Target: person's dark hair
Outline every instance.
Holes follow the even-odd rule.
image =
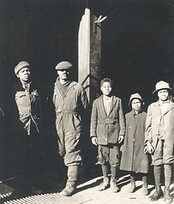
[[[113,84],[113,80],[109,78],[105,78],[103,79],[102,79],[100,83],[100,88],[102,86],[104,82],[109,82],[112,88]]]

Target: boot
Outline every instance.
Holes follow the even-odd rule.
[[[172,203],[173,200],[170,194],[170,186],[172,179],[172,165],[170,164],[165,164],[164,167],[165,183],[164,196],[164,201],[167,203]]]
[[[65,196],[70,196],[75,192],[76,188],[76,184],[78,171],[78,166],[76,165],[72,165],[74,166],[68,166],[67,176],[68,178],[65,188],[60,192],[60,195]]]
[[[113,193],[115,193],[119,191],[119,189],[116,182],[118,180],[116,178],[118,170],[116,167],[112,166],[111,167],[111,174],[110,187]]]
[[[153,195],[152,195],[149,197],[151,201],[157,201],[158,199],[163,198],[163,192],[161,188],[161,186],[156,186],[156,188],[155,186],[156,190]]]
[[[147,196],[149,194],[147,185],[144,185],[143,183],[142,190],[142,194],[143,196]]]
[[[148,198],[152,201],[155,201],[163,197],[163,192],[161,188],[161,177],[162,169],[162,165],[154,165],[154,172],[155,186],[156,190],[153,195],[152,195]]]
[[[75,192],[76,188],[75,182],[68,180],[67,181],[66,186],[60,193],[60,195],[65,196],[70,196]]]
[[[142,188],[142,194],[143,196],[147,196],[149,194],[148,190],[147,177],[148,176],[143,176],[142,179],[143,183]]]
[[[103,181],[99,186],[98,190],[101,191],[102,191],[108,188],[109,186],[109,178],[108,177],[105,177],[104,176]]]
[[[136,185],[135,184],[135,177],[132,173],[130,176],[131,182],[130,183],[130,187],[128,191],[129,193],[133,193],[135,190]]]
[[[165,187],[164,192],[164,201],[167,203],[172,203],[173,201],[173,200],[170,194],[169,187]]]
[[[111,179],[110,183],[110,187],[113,193],[115,193],[119,191],[119,187],[117,186],[116,179],[115,180]]]

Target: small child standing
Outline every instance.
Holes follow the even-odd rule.
[[[110,184],[111,190],[115,193],[119,191],[116,181],[116,176],[119,165],[119,144],[124,140],[125,127],[124,116],[122,106],[121,99],[111,94],[113,84],[112,80],[108,78],[104,78],[101,82],[100,87],[103,94],[93,102],[92,112],[91,117],[91,123],[90,132],[91,140],[94,145],[98,146],[98,163],[101,164],[103,176],[103,181],[100,185],[98,190],[100,191],[104,190],[109,187],[109,180],[108,176],[109,164],[111,168],[111,177]]]
[[[130,193],[133,193],[135,190],[135,176],[139,173],[141,174],[142,180],[143,181],[142,192],[143,195],[148,195],[147,183],[148,163],[148,157],[144,152],[144,147],[145,129],[146,113],[141,110],[142,109],[143,101],[142,97],[137,93],[130,95],[129,105],[132,109],[132,111],[126,114],[125,119],[126,117],[126,129],[124,143],[122,147],[122,155],[120,167],[121,170],[129,171],[130,173],[131,184],[129,190]]]

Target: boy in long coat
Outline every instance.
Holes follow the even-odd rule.
[[[62,190],[60,194],[64,196],[69,196],[73,194],[76,188],[76,184],[78,173],[79,166],[82,164],[81,149],[81,144],[80,144],[82,132],[82,121],[88,108],[88,103],[87,96],[85,91],[80,84],[70,79],[70,72],[72,68],[72,64],[67,61],[59,62],[55,68],[57,72],[58,76],[54,87],[53,102],[55,106],[56,118],[56,128],[58,137],[59,153],[64,159],[64,163],[68,168],[67,175],[68,179],[66,185],[66,187]]]
[[[142,97],[137,93],[130,95],[129,105],[132,107],[132,111],[126,114],[125,119],[126,117],[126,131],[125,136],[124,143],[122,147],[122,155],[120,167],[121,170],[130,171],[131,185],[129,191],[131,193],[135,191],[135,177],[137,173],[141,174],[142,180],[143,181],[142,192],[143,196],[148,194],[147,184],[148,162],[148,157],[144,152],[145,123],[146,119],[146,113],[141,110],[142,109],[143,101]]]
[[[111,178],[110,185],[113,192],[118,192],[119,189],[116,183],[116,170],[119,166],[119,143],[123,142],[125,130],[125,125],[121,99],[115,96],[111,95],[112,87],[113,83],[111,79],[106,78],[101,81],[101,90],[103,94],[93,102],[92,112],[91,117],[91,121],[90,134],[93,145],[98,145],[98,163],[101,164],[103,176],[103,182],[100,184],[99,189],[100,191],[104,190],[109,187],[108,170],[109,163],[111,167]]]
[[[164,175],[165,183],[164,196],[164,200],[169,203],[173,202],[169,190],[172,179],[172,173],[173,171],[172,166],[174,163],[174,103],[170,99],[171,89],[168,83],[164,81],[160,81],[156,84],[154,93],[157,93],[158,101],[151,104],[148,108],[147,114],[146,125],[145,146],[147,151],[151,154],[152,160],[152,165],[154,166],[154,170],[155,186],[156,190],[154,194],[150,196],[151,201],[157,200],[163,197],[163,192],[161,188],[161,173],[164,166]]]

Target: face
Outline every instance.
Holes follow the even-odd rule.
[[[20,80],[25,82],[29,82],[30,80],[31,75],[30,68],[26,67],[22,68],[18,73],[17,76]]]
[[[65,80],[65,81],[69,79],[70,71],[69,69],[64,69],[66,70],[57,70],[57,72],[59,76],[59,77],[61,80]]]
[[[111,86],[110,82],[104,82],[101,87],[101,92],[102,90],[103,95],[109,96],[112,90],[112,86]]]
[[[159,100],[164,101],[168,100],[169,98],[169,93],[167,89],[163,89],[158,91],[158,96]]]
[[[138,99],[133,99],[131,105],[132,105],[132,109],[136,111],[140,111],[141,109],[141,101]]]

